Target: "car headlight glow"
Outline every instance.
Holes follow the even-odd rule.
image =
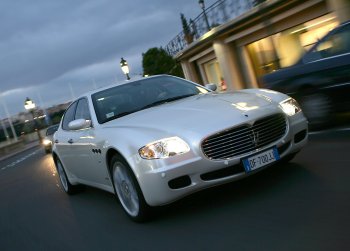
[[[167,138],[156,141],[148,144],[140,149],[139,152],[140,156],[145,159],[155,159],[166,158],[177,155],[183,154],[189,151],[190,149],[187,143],[178,137],[169,137],[171,138]]]
[[[46,146],[51,144],[51,140],[47,139],[44,139],[43,142],[44,145]]]
[[[290,98],[286,100],[281,102],[280,105],[281,108],[284,112],[286,114],[289,116],[292,116],[297,113],[301,111],[301,109],[299,105],[296,100],[292,99],[294,98]]]

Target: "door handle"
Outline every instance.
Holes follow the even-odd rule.
[[[69,143],[71,144],[74,143],[73,139],[69,139],[68,142]]]
[[[59,143],[59,141],[57,139],[53,142],[58,143]]]

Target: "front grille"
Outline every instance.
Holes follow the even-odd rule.
[[[274,142],[281,138],[286,132],[287,127],[285,118],[283,114],[275,114],[255,121],[253,125],[246,124],[236,127],[227,129],[209,137],[202,142],[202,150],[207,157],[211,159],[226,159],[235,157],[255,150],[266,146],[273,142]]]

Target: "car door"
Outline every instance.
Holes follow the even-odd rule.
[[[71,131],[70,137],[71,145],[71,151],[75,156],[73,160],[74,169],[76,174],[78,178],[84,180],[87,184],[97,186],[108,183],[108,174],[107,169],[103,167],[102,163],[104,163],[101,149],[97,143],[97,140],[95,136],[95,129],[92,123],[90,127],[79,130]],[[87,98],[81,98],[78,102],[74,118],[75,120],[80,119],[84,119],[91,122],[91,115]]]
[[[91,153],[92,153],[91,140],[92,137],[90,136],[92,127],[90,127],[78,130],[73,130],[69,128],[69,123],[77,119],[83,119],[91,121],[91,118],[88,106],[88,102],[86,98],[82,98],[73,103],[67,110],[63,118],[62,125],[62,129],[56,138],[56,148],[59,154],[59,156],[66,170],[73,178],[82,180],[86,180],[89,176],[87,172],[92,164],[91,163],[92,158]]]
[[[91,135],[92,126],[77,130],[72,130],[68,129],[69,131],[67,141],[70,145],[69,149],[72,156],[70,160],[71,169],[74,170],[74,174],[80,179],[86,180],[88,170],[91,163],[91,150],[92,152],[91,144],[91,140],[90,133]],[[74,120],[80,119],[84,119],[90,121],[91,121],[90,113],[88,107],[88,102],[86,98],[82,98],[77,101],[77,104],[74,116]]]
[[[76,101],[71,104],[67,109],[64,115],[62,120],[61,127],[55,135],[55,139],[54,143],[55,145],[56,151],[65,169],[69,176],[76,178],[75,165],[76,158],[72,148],[72,145],[70,141],[73,132],[69,129],[68,124],[74,120],[76,108],[78,102]]]

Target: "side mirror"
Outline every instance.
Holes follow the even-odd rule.
[[[68,128],[71,130],[78,130],[85,129],[91,127],[91,120],[79,119],[75,120],[74,120],[70,122],[69,121]]]
[[[217,89],[217,85],[212,83],[208,84],[207,84],[204,86],[212,91],[216,91]]]

